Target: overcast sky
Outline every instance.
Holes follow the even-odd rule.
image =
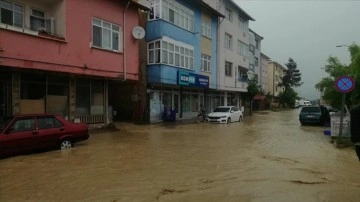
[[[338,57],[343,64],[349,64],[350,60],[349,53],[347,47],[337,48],[336,45],[350,45],[353,43],[360,44],[360,1],[340,0],[285,0],[281,1],[275,0],[233,0],[244,10],[256,20],[250,22],[250,28],[264,38],[261,51],[273,60],[283,65],[288,62],[289,57],[293,58],[297,63],[297,67],[302,74],[302,81],[305,83],[300,87],[295,89],[300,96],[310,100],[319,99],[321,94],[314,87],[317,82],[327,75],[321,68],[325,66],[327,60],[330,55]]]

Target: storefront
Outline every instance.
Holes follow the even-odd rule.
[[[9,71],[6,73],[7,77],[2,79],[1,84],[1,104],[1,111],[3,115],[31,114],[40,113],[48,113],[61,115],[71,121],[82,122],[90,124],[104,124],[106,121],[107,100],[106,102],[107,82],[103,79],[99,79],[87,77],[77,77],[66,74],[56,73],[41,71]]]
[[[176,111],[176,117],[186,119],[196,116],[199,110],[201,104],[205,104],[207,107],[207,102],[205,98],[207,94],[209,86],[209,77],[207,76],[197,74],[190,72],[179,70],[177,77],[177,85],[155,84],[150,84],[148,89],[149,99],[150,122],[158,122],[162,121],[162,116],[164,109],[169,108]]]

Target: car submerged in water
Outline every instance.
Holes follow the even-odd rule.
[[[240,122],[243,118],[243,114],[241,110],[238,109],[238,107],[232,106],[219,106],[212,112],[208,114],[206,121],[209,122],[225,123],[229,123],[233,122],[238,121]]]
[[[322,106],[303,106],[300,112],[299,116],[299,120],[301,125],[310,124],[317,124],[322,125],[329,124],[330,122],[330,116],[329,112],[326,107]]]
[[[82,123],[72,123],[63,118],[62,116],[45,114],[38,114],[36,115],[22,115],[2,118],[0,122],[0,157],[5,156],[19,154],[32,151],[51,148],[66,149],[73,147],[74,143],[86,140],[89,138],[88,128],[86,124]]]

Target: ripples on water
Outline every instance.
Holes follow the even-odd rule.
[[[291,111],[256,113],[251,117],[246,116],[244,122],[228,124],[210,124],[202,123],[183,125],[136,125],[120,123],[120,131],[93,134],[88,141],[78,144],[73,149],[66,151],[56,151],[13,157],[0,160],[0,201],[358,201],[360,194],[360,170],[359,163],[352,149],[336,149],[329,142],[329,138],[322,134],[324,128],[317,126],[300,126],[297,109]]]

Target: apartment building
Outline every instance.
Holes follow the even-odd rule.
[[[249,21],[254,21],[254,19],[241,8],[232,0],[206,0],[204,1],[225,15],[225,19],[219,20],[219,37],[218,74],[217,92],[220,99],[218,101],[215,105],[229,105],[242,106],[241,94],[247,92],[248,82],[248,75],[254,75],[249,72],[250,60],[249,44],[250,40],[249,31]]]
[[[207,96],[217,89],[217,59],[218,51],[217,47],[218,23],[218,18],[223,15],[200,0],[149,0],[151,10],[146,24],[147,60],[147,76],[149,103],[150,122],[156,122],[161,121],[163,112],[168,109],[175,110],[178,118],[187,118],[194,117],[199,110],[201,104],[205,104],[208,110],[211,106],[211,97]]]
[[[109,87],[112,83],[116,85],[122,82],[135,81],[139,80],[139,53],[138,42],[132,34],[132,29],[138,25],[138,10],[147,8],[133,1],[91,0],[50,0],[46,1],[38,0],[0,0],[0,75],[1,79],[0,98],[2,115],[10,115],[34,113],[51,113],[60,114],[72,121],[77,121],[92,124],[107,124],[109,115],[108,101],[111,96],[108,92]]]
[[[260,82],[260,72],[261,74],[260,66],[261,46],[261,42],[264,38],[255,32],[253,30],[249,29],[249,37],[250,35],[249,41],[250,45],[249,47],[250,53],[249,58],[250,64],[249,69],[252,73],[257,75]]]
[[[271,95],[276,98],[277,97],[279,96],[279,93],[284,91],[285,90],[284,87],[280,87],[278,86],[282,81],[282,77],[284,76],[284,72],[286,69],[285,67],[278,63],[274,61],[270,61],[268,67],[268,89]]]
[[[268,70],[269,62],[271,61],[269,57],[262,53],[260,55],[260,70],[259,83],[261,87],[262,90],[266,93],[270,92],[269,91],[268,84]]]

